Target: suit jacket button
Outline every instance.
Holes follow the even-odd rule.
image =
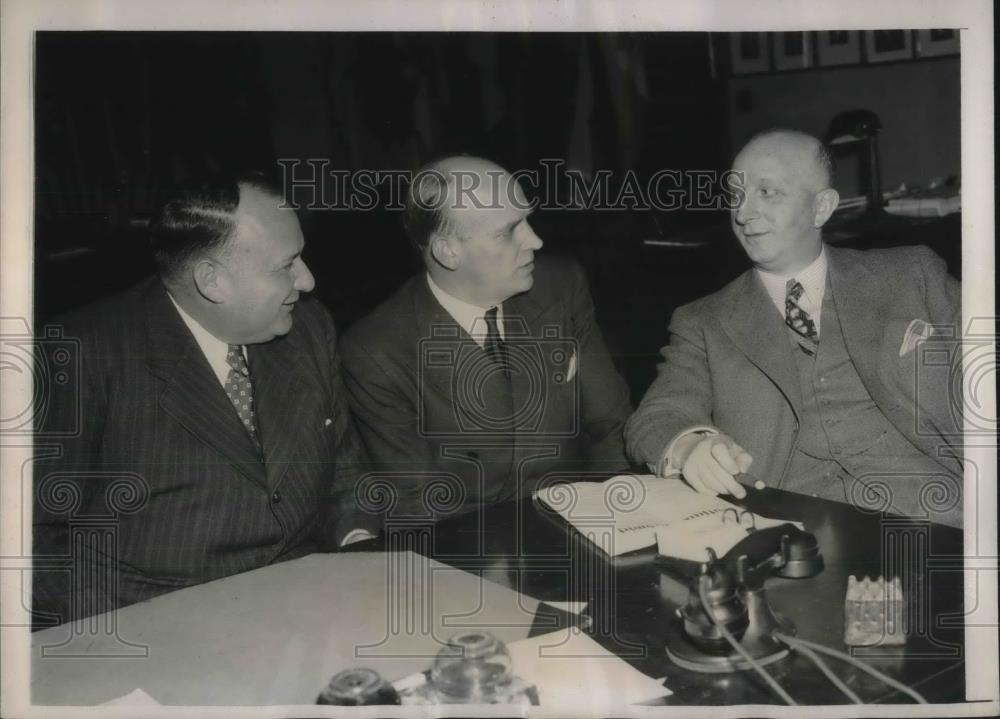
[[[275,490],[271,496],[271,501],[273,504],[277,504],[281,502],[282,496],[280,491]]]

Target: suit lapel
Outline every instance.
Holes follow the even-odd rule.
[[[309,419],[325,416],[321,410],[324,394],[322,387],[312,391],[304,391],[309,379],[302,366],[302,350],[296,345],[293,334],[262,344],[248,346],[248,363],[253,384],[256,421],[262,442],[268,486],[272,489],[279,484],[288,467],[292,455],[303,432],[320,432],[321,428],[308,426]]]
[[[755,272],[751,270],[743,275],[741,282],[724,308],[719,320],[726,333],[752,363],[773,381],[786,398],[797,416],[801,409],[801,389],[794,363],[785,324]]]
[[[162,285],[157,280],[146,295],[147,340],[150,372],[164,382],[158,401],[162,409],[199,439],[227,458],[234,466],[251,480],[263,485],[265,481],[264,469],[253,444],[207,360],[181,318]]]
[[[411,292],[416,322],[414,326],[417,331],[412,343],[416,351],[415,364],[418,385],[425,381],[443,391],[449,399],[453,401],[453,382],[460,358],[467,357],[469,352],[483,351],[473,339],[438,302],[431,292],[424,272],[411,279]],[[439,363],[440,358],[443,363],[444,351],[453,355],[453,364]]]

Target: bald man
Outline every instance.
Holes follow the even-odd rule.
[[[753,137],[733,161],[739,198],[731,215],[732,230],[754,267],[719,291],[674,311],[658,375],[625,429],[629,454],[661,475],[681,478],[700,492],[744,497],[748,488],[767,485],[855,505],[960,526],[962,521],[961,396],[951,396],[958,370],[952,366],[960,324],[960,284],[946,273],[944,262],[924,246],[861,252],[824,245],[821,230],[838,205],[829,156],[818,139],[794,131],[773,131]]]
[[[406,230],[423,258],[425,268],[346,334],[343,345],[345,379],[359,432],[377,469],[361,484],[358,505],[388,518],[417,517],[433,520],[525,494],[545,478],[603,478],[626,467],[622,430],[631,409],[626,385],[615,369],[594,317],[594,308],[582,268],[568,260],[538,256],[543,244],[529,224],[530,205],[512,175],[496,164],[480,158],[461,156],[436,161],[416,174],[410,187],[405,217]],[[393,507],[378,500],[393,496]]]

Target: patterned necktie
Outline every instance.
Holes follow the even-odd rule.
[[[250,379],[248,366],[241,347],[237,345],[229,345],[226,359],[230,369],[226,381],[225,390],[247,432],[253,441],[259,453],[261,448],[254,421],[252,386]]]
[[[490,358],[502,368],[505,375],[509,376],[510,372],[506,347],[500,335],[497,322],[498,308],[494,307],[486,311],[484,318],[487,325],[487,334],[484,345],[484,349]]]
[[[785,315],[786,323],[790,328],[800,335],[814,342],[818,342],[818,333],[815,322],[805,310],[799,305],[799,301],[804,293],[804,289],[800,282],[794,279],[789,279],[786,285]]]

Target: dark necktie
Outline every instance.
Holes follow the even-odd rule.
[[[484,348],[488,356],[503,369],[505,375],[510,375],[507,351],[504,342],[500,335],[497,322],[498,308],[494,307],[486,311],[484,318],[487,325],[487,335],[485,339]]]
[[[253,441],[259,453],[261,449],[255,426],[252,387],[248,366],[241,347],[237,345],[229,345],[226,359],[230,369],[226,381],[225,390],[247,432]]]
[[[814,342],[818,342],[818,333],[815,322],[810,316],[798,303],[804,293],[804,289],[800,282],[794,279],[789,279],[786,285],[785,316],[786,323],[790,328],[803,337]]]

